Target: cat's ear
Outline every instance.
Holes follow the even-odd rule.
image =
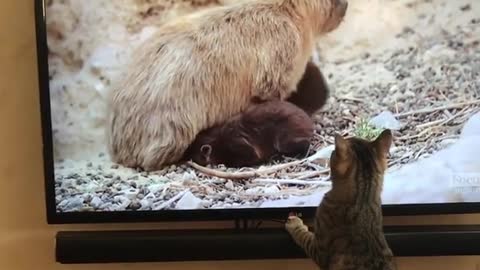
[[[334,135],[335,141],[335,152],[340,156],[345,156],[347,153],[348,148],[348,144],[347,140],[342,137],[339,133],[335,133],[335,137]]]
[[[204,157],[210,157],[212,150],[212,149],[211,145],[207,144],[205,144],[201,146],[200,151]]]
[[[388,155],[389,151],[393,141],[393,136],[391,130],[387,129],[385,129],[375,140],[373,143],[378,151],[378,152],[383,154],[384,155]]]

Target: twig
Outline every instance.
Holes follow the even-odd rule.
[[[299,165],[306,162],[311,162],[316,160],[321,159],[318,154],[320,152],[317,152],[312,155],[306,158],[285,163],[271,166],[266,168],[260,168],[256,170],[243,172],[226,172],[208,168],[200,165],[192,161],[188,161],[187,164],[199,171],[207,175],[221,178],[232,179],[247,179],[257,177],[259,177],[277,172],[287,168],[293,166]]]
[[[428,128],[427,128],[421,132],[417,134],[409,136],[403,136],[398,138],[398,140],[405,140],[417,138],[421,137],[426,134],[430,131],[431,131],[432,127]]]
[[[346,100],[358,102],[364,102],[364,100],[361,100],[363,99],[347,96],[340,96],[338,97],[337,98],[337,99],[342,100]]]
[[[247,179],[257,177],[264,175],[269,174],[288,168],[288,167],[300,164],[307,160],[305,159],[301,160],[298,160],[282,164],[275,165],[271,167],[263,169],[259,169],[254,171],[236,172],[225,172],[213,169],[208,168],[197,164],[191,161],[187,162],[188,164],[197,170],[205,174],[216,177],[228,179]]]
[[[308,164],[304,164],[308,167],[312,168],[317,171],[319,170],[323,170],[325,168],[322,166],[318,165],[311,162],[306,163]]]
[[[432,126],[439,124],[443,123],[441,122],[447,121],[444,119],[441,119],[437,120],[421,124],[417,125],[416,128],[420,129]]]
[[[434,108],[424,109],[413,111],[396,114],[395,113],[395,117],[403,117],[412,115],[417,114],[429,113],[437,111],[442,110],[452,109],[471,105],[480,104],[480,100],[472,100],[474,101],[469,101],[451,104]]]
[[[182,196],[190,190],[188,189],[185,190],[178,193],[178,194],[171,198],[167,201],[161,204],[160,206],[156,207],[155,208],[155,209],[159,210],[163,209],[168,206],[182,197],[184,197]]]
[[[284,195],[297,196],[311,195],[313,191],[309,190],[296,190],[282,191],[281,189],[281,191],[273,193],[251,193],[247,194],[247,193],[240,194],[237,196],[241,199],[249,199],[257,197],[272,196],[280,196]]]
[[[389,162],[388,165],[389,166],[396,164],[399,162],[400,162],[405,159],[409,158],[416,152],[411,151],[409,152],[408,152],[401,157]]]
[[[307,172],[301,173],[297,173],[295,178],[301,180],[310,178],[322,175],[323,174],[330,172],[330,169],[322,169],[324,170],[319,170]]]
[[[420,149],[416,155],[415,154],[414,160],[418,160],[418,159],[422,154],[430,145],[428,143],[426,144]]]
[[[309,181],[307,180],[289,179],[256,179],[251,182],[256,183],[267,183],[284,184],[288,184],[307,185],[322,185],[329,186],[330,184],[329,182],[322,180],[313,180]]]
[[[470,108],[466,107],[459,112],[454,115],[452,115],[449,113],[450,114],[449,118],[445,119],[441,119],[433,121],[428,123],[417,125],[417,128],[421,128],[438,125],[435,127],[439,127],[453,120],[459,116],[465,113]],[[447,110],[446,112],[448,112]]]
[[[436,142],[436,143],[449,139],[457,139],[461,136],[460,135],[454,134],[452,135],[447,135],[435,138]]]

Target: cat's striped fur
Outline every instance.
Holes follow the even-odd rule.
[[[330,163],[331,171],[332,189],[325,196],[317,209],[314,221],[314,231],[310,232],[307,227],[298,216],[290,216],[286,224],[286,228],[294,240],[322,270],[345,270],[349,269],[362,270],[391,270],[396,269],[392,252],[385,239],[383,231],[383,221],[381,207],[381,194],[383,183],[383,176],[387,166],[387,158],[392,139],[391,131],[385,130],[372,142],[361,139],[356,137],[345,139],[338,134],[335,138],[335,149],[332,153]]]

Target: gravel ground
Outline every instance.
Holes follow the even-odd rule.
[[[187,165],[172,166],[160,172],[147,173],[125,168],[112,163],[102,147],[103,139],[104,91],[108,91],[109,81],[120,74],[120,68],[131,47],[148,35],[148,27],[159,16],[166,18],[182,12],[165,13],[169,7],[160,7],[157,1],[137,1],[136,17],[125,23],[129,32],[123,35],[134,40],[130,46],[112,47],[111,40],[92,40],[87,34],[84,39],[91,48],[75,55],[62,52],[81,37],[67,34],[72,28],[58,26],[48,34],[64,37],[49,42],[51,50],[51,70],[54,137],[56,155],[55,170],[55,190],[58,211],[101,211],[264,207],[298,205],[314,205],[330,187],[328,179],[328,155],[332,145],[334,131],[353,136],[360,121],[364,119],[380,126],[387,126],[395,130],[395,144],[391,152],[389,173],[393,174],[406,165],[426,160],[439,151],[457,142],[463,125],[474,114],[480,110],[480,5],[474,1],[417,1],[406,1],[402,8],[411,18],[406,22],[398,21],[386,37],[374,36],[366,46],[352,37],[349,44],[332,46],[332,40],[352,33],[339,31],[339,35],[320,42],[316,61],[326,75],[333,91],[327,106],[314,116],[316,123],[316,136],[310,153],[316,159],[296,160],[283,160],[294,164],[288,167],[276,164],[267,164],[260,168],[244,168],[240,173],[249,173],[253,176],[245,180],[225,179]],[[113,47],[119,60],[97,67],[97,77],[82,75],[88,65],[92,65],[110,55]],[[233,179],[239,172],[227,168],[216,167],[212,173],[227,172]],[[107,54],[91,45],[109,49]],[[118,12],[129,15],[133,11],[124,9]],[[74,111],[83,113],[81,117],[73,118]],[[385,198],[391,203],[397,203],[401,200]],[[414,185],[426,184],[419,179]],[[54,5],[49,10],[62,9]],[[358,17],[365,16],[360,9]],[[90,107],[81,107],[88,101]]]

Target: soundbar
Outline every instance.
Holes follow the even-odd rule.
[[[243,230],[233,229],[207,230],[171,230],[151,231],[147,230],[133,231],[59,231],[56,236],[56,261],[63,264],[94,263],[135,262],[199,261],[212,260],[245,260],[306,258],[305,254],[292,240],[286,231],[280,228],[264,228],[262,229],[247,229]],[[472,225],[467,226],[459,225],[450,226],[389,226],[385,227],[386,238],[395,256],[442,256],[465,255],[480,255],[480,226]]]

